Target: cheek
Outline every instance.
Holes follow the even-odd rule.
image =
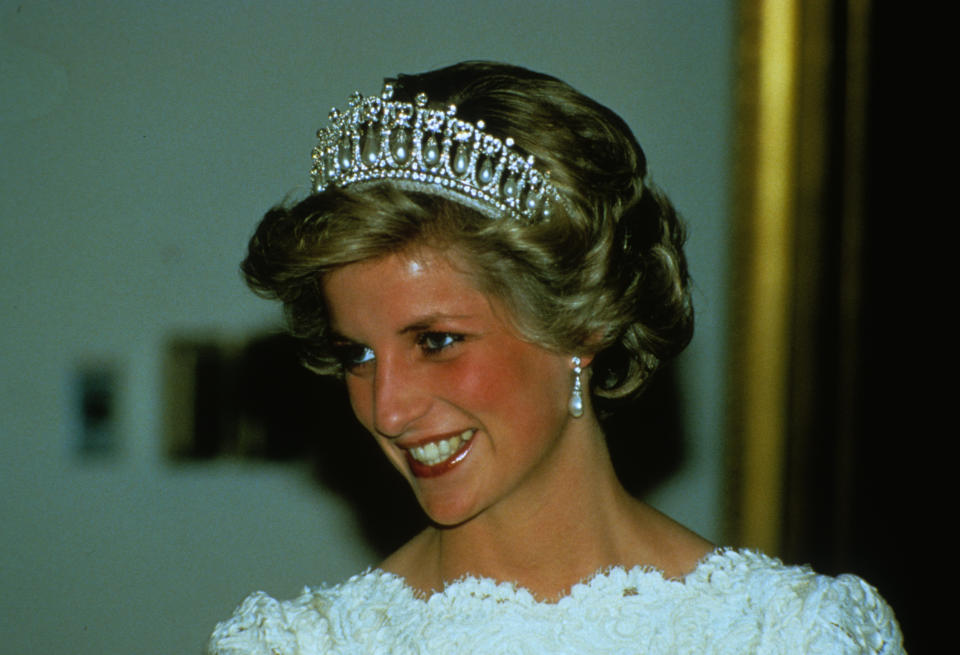
[[[368,430],[372,430],[372,393],[370,389],[370,385],[363,380],[347,375],[346,378],[346,386],[351,407],[356,417],[363,426]]]
[[[458,403],[474,412],[483,413],[489,418],[509,423],[511,428],[532,434],[551,429],[559,408],[566,412],[565,381],[561,379],[565,372],[553,357],[528,348],[498,349],[495,356],[472,357],[459,366],[455,378],[447,380],[447,389],[458,397]]]
[[[373,410],[373,397],[370,383],[366,380],[347,375],[346,380],[346,385],[351,407],[358,421],[370,434],[395,468],[405,475],[404,458],[394,449],[390,447],[390,439],[379,435],[374,427]]]
[[[457,396],[465,406],[480,410],[484,410],[493,407],[502,406],[502,398],[504,391],[504,371],[492,365],[490,361],[481,357],[472,357],[458,362],[446,381],[447,387],[451,394]]]

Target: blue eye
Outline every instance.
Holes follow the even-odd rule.
[[[333,346],[333,352],[334,356],[343,368],[347,371],[352,371],[361,366],[374,360],[375,356],[372,348],[355,343],[335,343]]]
[[[464,340],[464,336],[460,334],[443,332],[423,332],[418,335],[417,343],[425,353],[429,355],[438,353]]]

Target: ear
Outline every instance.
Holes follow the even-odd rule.
[[[582,344],[586,353],[573,353],[580,357],[581,361],[581,367],[586,368],[591,364],[604,341],[604,332],[598,331],[589,338],[586,342]]]
[[[595,353],[588,354],[582,354],[578,355],[580,358],[581,364],[581,368],[587,368],[592,362],[595,356]]]

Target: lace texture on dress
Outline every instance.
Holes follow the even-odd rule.
[[[708,555],[684,580],[665,580],[660,572],[638,567],[633,569],[613,568],[573,587],[569,595],[554,603],[539,602],[525,589],[487,579],[467,577],[426,599],[419,598],[401,577],[372,569],[335,586],[308,588],[295,600],[280,602],[259,591],[247,598],[230,619],[219,624],[210,639],[209,655],[295,655],[362,654],[421,655],[461,653],[498,655],[583,654],[746,654],[775,655],[861,654],[898,655],[904,653],[899,628],[889,606],[870,585],[854,575],[821,576],[806,567],[784,566],[779,560],[751,551],[721,550]]]

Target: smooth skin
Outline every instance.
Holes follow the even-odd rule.
[[[474,288],[455,249],[442,252],[424,247],[342,267],[324,277],[324,290],[354,412],[410,486],[434,524],[387,559],[380,568],[404,577],[410,586],[426,595],[467,574],[517,583],[544,601],[556,600],[578,582],[607,567],[644,565],[660,570],[667,578],[683,578],[714,546],[625,492],[614,473],[601,429],[587,397],[583,417],[573,419],[566,408],[573,382],[572,353],[557,353],[522,339],[511,324],[504,306]],[[408,449],[467,431],[473,435],[461,461],[439,476],[419,477],[408,459]],[[580,354],[587,373],[591,356]]]

